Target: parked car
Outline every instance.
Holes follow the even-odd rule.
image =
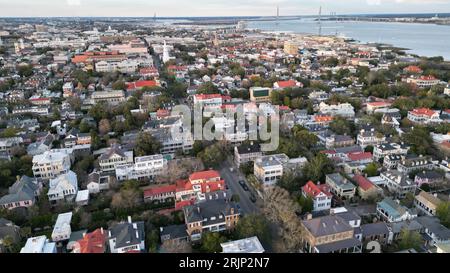
[[[239,183],[241,186],[245,191],[249,191],[249,189],[247,185],[244,180],[240,180]]]
[[[257,201],[256,196],[253,194],[251,194],[250,197],[250,201],[254,203]]]

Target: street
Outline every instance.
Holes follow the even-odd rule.
[[[233,194],[239,195],[239,205],[241,209],[242,214],[259,213],[259,208],[257,204],[261,202],[260,198],[255,194],[257,198],[257,202],[253,203],[250,199],[251,191],[245,191],[242,187],[238,182],[240,180],[245,180],[244,176],[239,171],[234,164],[230,164],[230,162],[226,161],[222,165],[219,171],[223,179],[225,179],[227,185]],[[232,173],[229,168],[233,168],[234,170]],[[251,188],[251,186],[247,183],[248,187]]]

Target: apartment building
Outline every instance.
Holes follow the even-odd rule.
[[[238,146],[234,148],[234,159],[235,163],[238,167],[243,164],[250,162],[254,162],[257,158],[262,156],[262,153],[259,144],[249,143],[251,144],[245,144]]]
[[[257,158],[254,163],[254,175],[261,181],[264,186],[271,186],[275,185],[278,180],[282,178],[283,172],[283,165],[289,161],[289,158],[284,154],[278,154],[272,155],[264,156]]]
[[[46,180],[54,178],[59,175],[67,173],[70,169],[71,165],[71,161],[70,157],[67,153],[59,152],[46,151],[42,154],[33,156],[32,163],[32,170],[35,178],[40,178]]]
[[[382,144],[374,146],[373,155],[375,160],[377,161],[383,158],[388,155],[394,155],[392,154],[402,155],[406,155],[409,149],[409,147],[403,143],[400,144],[396,143],[384,143],[386,144]]]
[[[364,150],[367,146],[373,146],[382,144],[386,142],[386,138],[387,137],[382,134],[375,131],[375,129],[371,129],[369,132],[363,129],[358,133],[357,138],[357,144],[361,146]]]
[[[118,181],[129,180],[135,180],[152,179],[156,176],[162,173],[166,165],[166,162],[162,155],[158,154],[159,155],[153,155],[140,157],[136,157],[134,164],[119,166],[115,169],[116,177]]]
[[[443,121],[440,117],[440,111],[435,111],[428,108],[417,108],[408,112],[407,118],[412,122],[418,124],[424,125],[441,123]]]
[[[402,172],[406,174],[407,174],[413,171],[422,170],[430,170],[434,168],[434,164],[431,159],[431,157],[425,156],[410,156],[408,157],[404,156],[398,163],[397,167],[398,171]]]
[[[116,105],[126,100],[124,91],[120,90],[113,90],[109,91],[99,91],[93,92],[91,98],[95,104],[103,102],[105,102],[111,105]]]
[[[251,87],[249,91],[250,93],[250,101],[256,103],[261,103],[270,102],[270,97],[272,92],[272,88],[256,87]]]
[[[360,240],[355,237],[354,227],[347,221],[341,217],[338,214],[319,217],[313,219],[309,218],[301,221],[301,227],[304,233],[302,244],[302,250],[307,253],[358,253],[362,252],[362,244]]]
[[[400,172],[397,170],[389,170],[391,171],[382,172],[380,176],[384,181],[386,186],[389,191],[399,198],[404,198],[407,193],[414,193],[416,189],[416,184],[404,173]]]
[[[113,145],[104,153],[99,157],[99,162],[100,170],[105,173],[114,172],[117,168],[121,166],[125,166],[133,164],[133,151],[125,151],[121,149],[118,145]]]
[[[336,173],[332,174],[327,174],[326,177],[326,183],[330,188],[332,193],[342,199],[350,199],[354,197],[356,192],[356,186],[347,179],[340,174],[339,173]]]
[[[335,105],[329,105],[323,102],[322,101],[319,105],[319,111],[321,114],[335,116],[340,116],[346,118],[354,118],[355,114],[354,108],[351,104],[347,103],[343,103]]]
[[[235,203],[222,199],[218,199],[216,200],[209,200],[191,206],[187,206],[183,208],[184,215],[187,232],[193,242],[194,241],[201,239],[203,232],[219,232],[234,229],[239,220],[240,213]]]

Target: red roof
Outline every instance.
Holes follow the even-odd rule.
[[[209,180],[213,178],[220,178],[220,175],[218,171],[213,170],[209,170],[207,171],[195,172],[189,176],[189,180],[191,181],[196,180]]]
[[[183,207],[193,205],[194,203],[194,201],[192,200],[186,200],[184,201],[176,202],[175,206],[175,210],[181,210]]]
[[[417,108],[419,109],[414,109],[410,112],[414,115],[421,116],[425,115],[430,117],[436,114],[436,112],[428,108]]]
[[[156,113],[157,116],[160,117],[166,117],[170,115],[170,111],[166,109],[158,109]]]
[[[316,122],[330,122],[334,119],[333,118],[332,116],[324,115],[317,115],[313,117]]]
[[[404,70],[409,72],[416,73],[421,73],[422,71],[422,69],[420,67],[416,66],[409,66],[404,69]]]
[[[164,193],[176,192],[176,185],[165,185],[167,186],[162,186],[148,189],[144,190],[144,198],[146,198],[152,196],[158,195]]]
[[[292,80],[287,80],[289,81],[278,81],[277,83],[279,87],[279,88],[283,88],[296,87],[296,81]]]
[[[374,106],[372,107],[383,106],[390,106],[391,104],[392,103],[384,102],[371,102],[366,104],[369,106]]]
[[[96,229],[96,230],[90,233],[85,234],[82,240],[77,241],[79,245],[79,253],[104,253],[105,251],[105,245],[107,234],[101,229]]]
[[[353,178],[353,179],[358,185],[360,187],[364,190],[366,191],[375,186],[374,185],[374,184],[365,177],[361,175],[355,175]]]
[[[225,186],[225,181],[223,180],[219,180],[221,181],[214,182],[210,182],[204,183],[200,186],[202,186],[202,193],[214,192],[217,191],[224,190]]]
[[[176,190],[177,192],[184,191],[192,189],[192,184],[187,180],[177,180],[176,183]]]
[[[138,81],[136,82],[128,83],[127,86],[127,90],[131,90],[146,87],[153,87],[158,86],[156,81]]]
[[[285,105],[281,106],[280,105],[279,110],[284,111],[290,110],[289,106],[283,106]]]
[[[367,159],[371,159],[372,157],[372,153],[368,152],[358,152],[354,153],[348,153],[347,156],[351,161],[358,161]]]
[[[309,181],[306,185],[302,187],[302,191],[307,195],[312,198],[314,198],[318,196],[321,193],[325,194],[326,196],[331,197],[332,195],[329,190],[328,184],[327,186],[326,184],[318,185],[315,184],[311,181]]]
[[[430,75],[428,76],[422,76],[421,75],[420,80],[426,80],[433,81],[437,79],[433,76],[431,75]]]
[[[223,98],[221,94],[197,94],[193,96],[198,100],[207,100],[212,99]]]

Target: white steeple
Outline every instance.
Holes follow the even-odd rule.
[[[169,51],[168,47],[166,43],[166,41],[164,41],[163,52],[163,62],[165,63],[169,61],[170,59]]]

